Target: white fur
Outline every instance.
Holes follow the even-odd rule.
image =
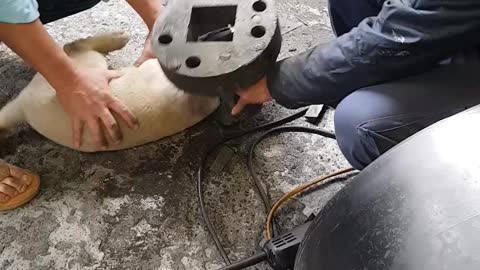
[[[122,69],[123,76],[110,82],[110,87],[114,95],[127,105],[140,122],[140,128],[136,130],[128,129],[122,120],[118,120],[123,134],[123,142],[118,145],[110,145],[108,151],[124,149],[155,141],[182,131],[200,122],[215,110],[218,106],[219,102],[217,98],[193,96],[178,89],[167,79],[157,61],[153,59],[145,62],[139,67],[127,67]],[[36,74],[32,80],[16,99],[7,104],[0,112],[0,130],[12,128],[21,122],[26,122],[38,132],[54,142],[73,149],[71,122],[56,98],[54,90],[40,74]],[[128,37],[122,33],[112,33],[81,40],[66,45],[64,49],[77,64],[90,67],[108,68],[104,54],[114,50],[121,49],[128,41]],[[93,141],[87,127],[85,128],[82,148],[77,150],[88,152],[94,152],[98,150]]]

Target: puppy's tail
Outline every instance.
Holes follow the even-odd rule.
[[[103,34],[90,37],[83,39],[77,40],[68,44],[64,45],[64,50],[69,56],[73,53],[83,52],[88,51],[96,51],[105,55],[113,51],[122,49],[129,41],[129,36],[124,32],[112,32]]]
[[[25,121],[25,117],[21,103],[19,97],[17,97],[4,106],[0,111],[0,133],[2,133],[8,130]]]

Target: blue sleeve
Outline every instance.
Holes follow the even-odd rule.
[[[296,108],[313,104],[336,104],[353,91],[367,86],[398,79],[411,75],[419,74],[432,68],[453,53],[463,49],[473,48],[480,43],[480,1],[476,0],[390,0],[385,2],[378,16],[366,19],[350,32],[339,37],[324,46],[318,46],[299,55],[278,62],[274,68],[267,73],[267,82],[272,96],[281,105],[291,108]]]
[[[5,23],[30,23],[34,21],[39,18],[38,5],[37,0],[0,0],[0,22]]]

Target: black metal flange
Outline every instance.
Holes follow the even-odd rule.
[[[282,41],[274,0],[175,0],[168,3],[155,25],[152,43],[154,52],[167,78],[179,88],[189,93],[212,96],[222,96],[233,94],[236,90],[245,88],[253,84],[263,76],[268,68],[274,64],[278,56]]]

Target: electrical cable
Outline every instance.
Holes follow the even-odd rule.
[[[248,152],[247,163],[247,167],[250,174],[256,187],[258,192],[264,201],[268,201],[269,206],[266,214],[268,215],[272,205],[267,195],[267,191],[263,186],[257,174],[254,169],[253,161],[254,151],[258,144],[268,137],[278,133],[293,132],[297,132],[310,133],[319,135],[323,136],[327,138],[335,139],[336,138],[334,133],[315,128],[311,128],[300,126],[288,126],[284,127],[280,127],[274,128],[264,133],[255,140],[250,146]],[[272,219],[270,224],[273,224],[273,219]]]
[[[262,185],[258,177],[253,168],[253,158],[255,147],[263,140],[271,135],[286,132],[305,132],[320,135],[329,138],[335,139],[335,134],[324,130],[299,126],[294,126],[278,127],[293,121],[305,115],[307,108],[282,119],[261,125],[248,130],[238,132],[212,145],[206,152],[201,161],[197,175],[197,194],[201,213],[209,233],[213,239],[216,247],[225,262],[228,266],[220,270],[229,270],[242,269],[246,267],[263,261],[266,257],[266,253],[259,253],[249,258],[234,264],[232,264],[227,254],[220,241],[217,233],[207,213],[204,200],[202,183],[205,176],[205,169],[208,157],[220,146],[229,141],[239,138],[248,134],[264,130],[269,130],[260,136],[251,144],[247,161],[247,167],[264,205],[266,213],[268,214],[268,235],[271,236],[271,226],[274,222],[274,216],[271,211],[272,205],[265,189]],[[277,201],[275,210],[283,204]],[[235,268],[241,266],[241,268]],[[333,177],[334,175],[329,176]]]
[[[274,205],[270,211],[266,223],[266,237],[268,241],[272,238],[271,233],[271,221],[277,209],[281,206],[287,201],[296,195],[312,186],[325,181],[333,177],[346,173],[350,172],[355,170],[352,168],[347,168],[349,169],[344,169],[330,174],[308,183],[301,185],[297,187],[280,198]]]
[[[199,203],[201,213],[205,223],[208,231],[214,241],[216,247],[225,263],[230,266],[231,262],[227,254],[220,241],[217,233],[211,222],[206,210],[203,193],[203,189],[202,185],[204,177],[207,160],[211,153],[212,153],[220,146],[227,142],[241,137],[245,135],[259,131],[276,127],[288,123],[297,119],[303,116],[308,111],[305,109],[286,117],[279,120],[261,125],[245,131],[241,131],[226,138],[216,143],[210,147],[202,158],[197,174],[197,195]],[[271,206],[269,200],[265,201],[264,200],[265,210],[267,214]]]
[[[263,251],[260,252],[250,257],[230,265],[224,267],[218,270],[240,270],[245,268],[259,263],[266,260],[267,258],[267,254]]]

